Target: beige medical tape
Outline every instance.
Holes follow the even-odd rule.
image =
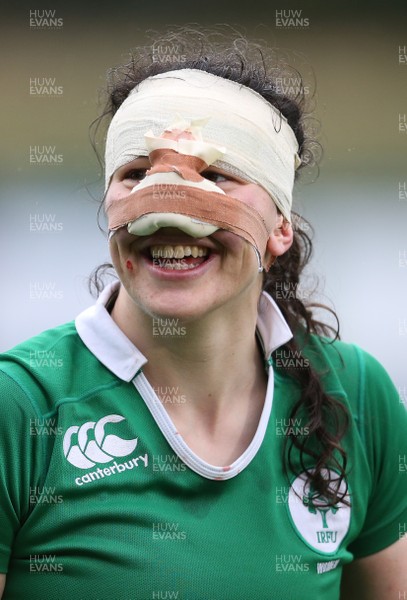
[[[172,213],[185,215],[206,223],[210,223],[240,236],[256,248],[259,253],[263,256],[273,225],[272,212],[265,218],[254,208],[237,199],[225,194],[210,192],[186,185],[173,185],[159,184],[159,194],[154,194],[154,186],[146,187],[123,198],[113,200],[106,205],[106,210],[110,230],[115,230],[147,214],[156,213]]]
[[[114,115],[109,128],[106,141],[105,162],[106,190],[113,175],[119,168],[140,156],[148,156],[145,134],[150,128],[156,137],[179,116],[183,119],[199,123],[206,142],[218,147],[225,146],[225,153],[212,164],[228,173],[237,175],[246,181],[256,183],[265,189],[287,220],[291,219],[292,194],[295,171],[301,161],[298,155],[298,142],[286,118],[257,92],[243,85],[206,72],[194,69],[182,69],[158,74],[148,78],[135,87]]]

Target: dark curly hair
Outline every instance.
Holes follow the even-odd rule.
[[[150,32],[152,45],[132,49],[128,62],[110,70],[108,74],[107,101],[104,111],[91,125],[91,139],[100,162],[97,139],[103,122],[108,123],[133,88],[147,77],[163,72],[185,68],[199,69],[247,86],[260,94],[286,117],[297,138],[302,165],[296,174],[296,178],[303,172],[317,172],[322,150],[315,138],[317,122],[312,117],[314,96],[305,85],[299,67],[306,65],[300,55],[269,47],[263,42],[249,42],[246,37],[233,30],[226,31],[226,27],[206,29],[188,26],[165,32]],[[339,322],[334,311],[325,305],[309,302],[300,287],[301,276],[312,255],[312,228],[306,220],[293,212],[294,241],[290,249],[280,257],[269,272],[264,274],[263,289],[273,297],[294,334],[294,338],[274,352],[274,369],[295,380],[301,387],[301,397],[292,409],[289,422],[296,422],[297,417],[301,417],[303,435],[289,427],[285,441],[283,461],[286,474],[305,472],[311,487],[331,506],[340,501],[347,503],[345,480],[347,458],[341,442],[349,423],[347,410],[342,403],[324,392],[319,376],[302,352],[311,334],[319,335],[324,344],[339,339]],[[113,265],[105,264],[96,269],[90,279],[90,289],[99,293],[104,286],[103,275]],[[335,326],[326,324],[316,318],[313,313],[321,308],[329,311],[334,318]],[[295,447],[299,450],[299,469],[294,467],[292,452]],[[311,469],[308,465],[307,456],[316,462]]]

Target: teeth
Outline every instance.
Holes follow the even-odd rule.
[[[162,255],[166,258],[173,258],[174,256],[174,248],[170,246],[165,246],[164,249],[164,255]]]
[[[179,262],[179,263],[176,262],[174,263],[169,262],[164,264],[161,267],[170,270],[188,270],[196,268],[198,266],[195,264],[187,264]]]
[[[173,253],[174,258],[179,259],[184,257],[184,250],[182,246],[176,246],[174,249],[174,255]]]
[[[208,253],[208,249],[204,247],[192,246],[184,246],[180,245],[172,246],[168,245],[162,246],[157,245],[150,247],[150,252],[153,258],[165,258],[172,259],[170,258],[180,259],[191,256],[195,258],[202,257],[206,256]]]

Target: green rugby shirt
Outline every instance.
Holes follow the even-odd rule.
[[[264,407],[255,436],[246,451],[231,465],[219,467],[207,464],[189,449],[169,418],[164,404],[186,400],[169,388],[162,403],[142,372],[146,359],[116,326],[105,307],[113,287],[107,288],[96,305],[83,312],[76,321],[44,332],[0,356],[1,401],[0,406],[0,572],[8,572],[4,599],[32,599],[140,600],[173,598],[180,600],[229,600],[314,598],[330,600],[338,599],[342,567],[351,560],[380,551],[405,534],[407,517],[406,411],[386,371],[373,357],[354,345],[337,342],[330,344],[314,335],[303,353],[321,374],[325,390],[342,401],[351,413],[351,428],[342,442],[349,456],[348,477],[350,508],[341,503],[328,510],[322,508],[314,492],[300,475],[288,480],[283,472],[282,447],[289,428],[305,433],[302,421],[290,422],[289,412],[301,393],[296,383],[274,369],[270,354],[292,336],[274,301],[264,293],[261,298],[258,328],[268,365],[269,381]],[[283,353],[273,360],[285,360]]]

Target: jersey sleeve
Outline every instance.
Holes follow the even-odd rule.
[[[407,410],[386,370],[373,356],[356,347],[361,369],[359,403],[359,429],[366,452],[367,463],[370,467],[373,482],[365,520],[359,536],[349,547],[357,559],[377,552],[391,545],[404,535],[407,524]],[[365,485],[361,480],[360,485]]]
[[[0,369],[0,573],[6,573],[7,571],[14,538],[30,512],[30,496],[35,495],[35,490],[40,481],[40,476],[43,453],[41,436],[36,435],[38,429],[35,424],[39,422],[39,416],[29,393],[20,386],[17,377]]]

